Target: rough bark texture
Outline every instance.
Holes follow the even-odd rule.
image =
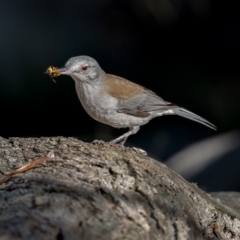
[[[31,161],[37,157],[44,157],[52,150],[55,157],[53,162],[47,162],[27,172],[15,176],[6,182],[0,185],[0,239],[81,239],[85,240],[104,239],[147,240],[168,239],[240,239],[240,233],[239,208],[232,209],[199,189],[195,184],[191,184],[161,163],[141,154],[137,150],[124,148],[116,145],[102,144],[89,144],[70,138],[58,137],[54,138],[29,138],[25,139],[17,138],[6,139],[0,138],[0,177]],[[221,199],[221,195],[216,196]]]

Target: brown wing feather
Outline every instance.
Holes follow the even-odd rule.
[[[133,97],[134,96],[139,93],[144,92],[145,88],[135,83],[129,81],[121,77],[109,74],[106,74],[106,79],[107,83],[105,88],[102,90],[106,93],[107,93],[113,97],[114,97],[120,100],[126,100]]]
[[[105,93],[107,92],[110,95],[118,99],[118,107],[117,111],[123,113],[133,116],[145,118],[151,115],[151,112],[165,112],[170,109],[174,110],[174,114],[184,117],[202,124],[216,130],[215,126],[205,119],[187,110],[169,102],[165,101],[153,92],[135,83],[129,81],[123,78],[110,74],[106,74],[106,78],[107,83],[104,89]]]
[[[165,111],[170,108],[171,103],[165,101],[153,92],[137,84],[127,80],[121,77],[109,74],[106,74],[106,79],[107,83],[105,88],[103,90],[106,94],[106,92],[113,97],[117,98],[119,100],[118,105],[118,111],[126,114],[143,118],[150,116],[150,112],[155,111]]]

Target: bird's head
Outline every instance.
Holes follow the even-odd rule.
[[[100,79],[101,78],[99,78],[103,71],[99,65],[96,60],[88,56],[76,56],[78,57],[73,57],[69,59],[66,63],[64,67],[58,69],[59,73],[62,75],[68,75],[72,77],[73,78],[75,82],[84,83],[90,83],[95,82]]]

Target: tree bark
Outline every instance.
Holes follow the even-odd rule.
[[[51,152],[54,156],[53,162],[46,162],[24,173],[14,176],[0,185],[0,239],[57,239],[110,240],[115,239],[136,240],[203,239],[240,239],[240,220],[239,207],[232,208],[220,202],[201,190],[194,184],[188,182],[163,164],[143,155],[140,151],[106,143],[90,144],[71,138],[57,137],[53,138],[12,138],[8,139],[0,138],[0,177],[40,157],[45,157]],[[216,196],[221,199],[222,194]]]

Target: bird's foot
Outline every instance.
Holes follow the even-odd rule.
[[[134,147],[130,148],[132,147],[128,147],[124,146],[125,141],[122,141],[117,143],[110,141],[109,144],[114,144],[118,145],[122,147],[127,151],[132,151],[132,150],[136,152],[137,154],[144,155],[145,155],[146,157],[147,153],[145,150],[138,148]]]
[[[139,148],[133,147],[132,149],[137,153],[142,154],[140,155],[145,155],[146,157],[147,153],[145,150]]]
[[[91,144],[100,145],[107,143],[102,140],[95,140],[91,142],[93,143]]]

